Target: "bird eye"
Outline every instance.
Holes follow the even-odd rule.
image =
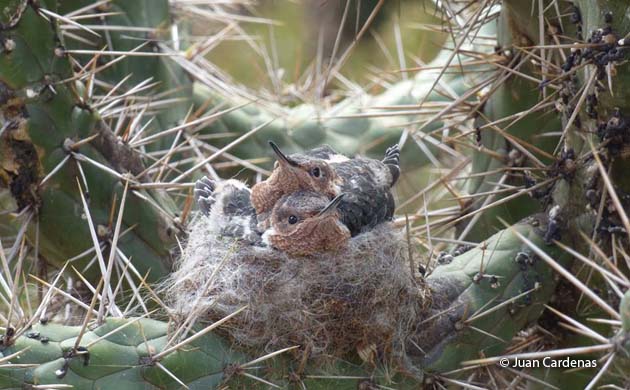
[[[297,223],[298,219],[295,215],[290,215],[292,216],[289,216],[288,220],[289,224],[293,224]]]
[[[319,167],[316,167],[311,170],[311,175],[317,178],[320,177],[321,172]]]

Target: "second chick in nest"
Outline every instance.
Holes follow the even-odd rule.
[[[338,153],[329,146],[323,146],[301,153],[286,156],[276,144],[270,141],[269,143],[277,158],[277,163],[270,177],[252,187],[252,203],[258,215],[258,219],[262,229],[268,228],[270,211],[282,196],[300,191],[312,191],[326,196],[331,199],[342,193],[346,195],[338,206],[340,219],[354,236],[372,229],[379,224],[392,220],[395,208],[395,204],[392,189],[400,175],[400,148],[396,145],[388,148],[382,161],[361,157],[349,158]]]
[[[344,194],[339,195],[330,201],[325,195],[310,191],[299,191],[282,196],[272,209],[270,227],[264,232],[259,231],[256,224],[257,216],[250,199],[251,191],[244,183],[236,180],[217,182],[204,177],[195,184],[195,197],[199,208],[213,223],[215,235],[234,238],[243,243],[261,247],[268,246],[278,249],[292,256],[307,256],[322,252],[335,251],[345,247],[350,237],[349,229],[341,222],[337,207],[343,198]]]
[[[278,249],[295,256],[305,256],[323,252],[336,251],[346,246],[350,236],[350,231],[341,221],[337,207],[342,201],[344,194],[340,194],[331,201],[323,195],[309,191],[299,191],[295,193],[283,196],[275,205],[271,214],[271,226],[263,235],[263,241]]]

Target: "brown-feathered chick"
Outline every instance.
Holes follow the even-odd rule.
[[[391,191],[400,174],[399,160],[400,152],[398,145],[390,146],[382,160],[360,157],[350,159],[326,145],[300,153],[287,156],[272,142],[268,142],[277,156],[277,164],[271,175],[266,181],[256,184],[252,189],[251,200],[258,216],[259,230],[266,230],[269,226],[269,213],[282,196],[298,191],[311,191],[327,196],[330,200],[341,193],[346,195],[338,207],[341,221],[347,226],[353,236],[371,229],[381,223],[392,219],[395,208],[394,197]]]
[[[338,250],[345,247],[350,237],[350,231],[340,220],[337,207],[345,194],[339,195],[330,201],[325,195],[308,191],[299,191],[282,197],[276,202],[270,216],[270,227],[263,235],[263,242],[292,256],[307,256],[312,254]]]
[[[259,220],[265,220],[277,202],[282,196],[299,191],[310,191],[322,194],[332,199],[340,193],[339,189],[336,183],[336,176],[334,171],[326,161],[308,158],[301,158],[297,155],[289,157],[282,153],[275,143],[269,142],[277,157],[276,165],[270,176],[265,181],[258,183],[252,187],[251,202],[259,216]]]

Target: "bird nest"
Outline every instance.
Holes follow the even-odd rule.
[[[424,284],[412,275],[407,243],[400,231],[394,230],[390,224],[383,224],[370,231],[352,238],[346,248],[334,253],[324,253],[313,256],[294,258],[276,250],[241,244],[232,239],[218,237],[209,219],[202,217],[193,222],[188,239],[175,271],[163,286],[174,314],[185,318],[194,313],[200,313],[200,319],[212,322],[219,320],[245,306],[248,308],[220,328],[238,346],[265,352],[298,345],[313,358],[337,357],[356,350],[363,359],[372,363],[404,361],[405,340],[414,328],[428,301]]]

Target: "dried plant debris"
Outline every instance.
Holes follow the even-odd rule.
[[[244,245],[216,235],[211,220],[199,217],[192,225],[188,241],[176,271],[162,286],[170,300],[170,306],[175,315],[186,319],[193,313],[199,313],[200,319],[216,321],[247,305],[246,314],[237,317],[224,329],[235,344],[252,349],[270,352],[282,348],[298,345],[320,361],[326,356],[338,357],[356,349],[364,360],[375,363],[378,359],[401,363],[405,360],[403,345],[425,307],[428,297],[422,281],[415,280],[410,274],[407,244],[402,233],[388,224],[382,224],[370,231],[352,238],[346,248],[335,253],[318,254],[310,257],[292,257],[273,249]]]

